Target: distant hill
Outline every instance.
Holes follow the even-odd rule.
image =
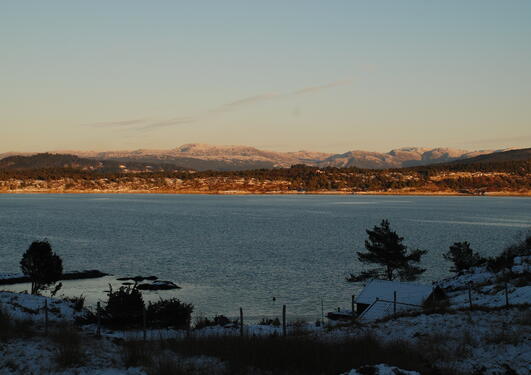
[[[143,149],[128,151],[107,151],[103,152],[89,151],[57,151],[52,154],[67,154],[94,161],[125,163],[129,167],[133,165],[138,169],[150,165],[181,167],[200,171],[209,170],[225,171],[248,170],[266,168],[290,167],[292,165],[304,164],[309,166],[326,167],[354,167],[372,169],[383,169],[419,166],[450,162],[478,157],[483,155],[492,154],[495,150],[470,151],[447,148],[429,148],[411,147],[395,149],[385,153],[356,150],[340,154],[334,154],[310,151],[282,152],[267,151],[247,146],[223,146],[194,143],[167,150],[155,150]],[[14,153],[0,154],[0,159],[4,156],[11,157]]]
[[[462,164],[485,163],[507,162],[516,161],[531,161],[531,148],[520,149],[496,152],[484,155],[481,155],[461,160],[454,161],[453,164],[457,163]]]
[[[0,169],[11,170],[59,169],[71,169],[83,171],[93,171],[110,173],[125,172],[167,171],[182,170],[183,168],[171,164],[157,163],[141,163],[136,161],[128,163],[110,160],[103,160],[103,161],[86,158],[81,158],[75,155],[67,154],[41,153],[28,156],[24,156],[20,155],[10,156],[0,159]]]
[[[322,167],[326,166],[343,167],[353,167],[375,169],[382,169],[408,167],[426,165],[464,159],[494,152],[494,150],[470,151],[446,148],[426,148],[411,147],[407,148],[394,149],[386,153],[360,151],[350,151],[346,153],[334,155],[317,164]]]

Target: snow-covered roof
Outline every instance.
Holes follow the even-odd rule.
[[[395,290],[397,295],[397,302],[418,305],[422,305],[422,302],[432,293],[432,286],[414,283],[372,279],[364,288],[360,294],[356,299],[356,303],[368,304],[372,304],[377,298],[381,300],[393,301]]]

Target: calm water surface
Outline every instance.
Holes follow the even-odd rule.
[[[282,305],[287,304],[291,317],[315,318],[321,315],[321,298],[326,310],[349,306],[351,295],[359,292],[360,286],[345,282],[345,275],[360,269],[354,250],[363,250],[366,229],[387,218],[409,246],[430,250],[422,264],[427,270],[420,281],[428,283],[448,274],[448,265],[441,256],[454,241],[468,241],[484,255],[493,255],[506,245],[523,237],[531,227],[531,199],[507,197],[338,196],[219,196],[195,195],[55,195],[51,194],[13,195],[2,194],[0,198],[0,273],[18,272],[21,255],[33,240],[48,238],[56,252],[62,257],[65,270],[98,269],[116,276],[133,275],[155,275],[175,282],[184,288],[178,291],[146,292],[146,299],[155,299],[161,296],[175,296],[196,306],[196,313],[211,315],[219,313],[234,316],[241,305],[249,317],[278,316]],[[103,291],[109,282],[116,286],[121,285],[112,277],[95,280],[65,282],[64,293],[73,295],[83,293],[90,303],[104,299]],[[24,284],[10,287],[15,290],[25,289]]]

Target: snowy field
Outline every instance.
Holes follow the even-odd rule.
[[[460,374],[529,374],[531,370],[531,287],[528,283],[530,257],[517,258],[513,270],[513,279],[508,281],[507,288],[499,275],[489,272],[484,268],[476,268],[466,274],[442,280],[436,284],[444,288],[450,299],[450,307],[442,312],[432,313],[417,311],[362,324],[346,324],[334,326],[332,322],[324,327],[317,327],[313,324],[288,326],[288,334],[301,333],[316,340],[338,341],[351,337],[371,335],[385,342],[404,341],[417,348],[435,365]],[[11,338],[0,342],[0,374],[62,374],[66,375],[111,374],[148,375],[142,367],[127,367],[123,357],[123,343],[129,340],[139,340],[143,338],[143,331],[114,331],[102,329],[102,338],[95,337],[96,325],[86,325],[76,329],[81,337],[85,350],[83,363],[69,369],[57,365],[57,343],[54,344],[54,330],[65,331],[64,324],[71,328],[75,319],[86,315],[86,310],[76,311],[71,302],[53,298],[8,292],[0,292],[0,309],[12,319],[32,327],[36,334]],[[169,338],[181,338],[191,335],[199,337],[218,336],[235,336],[240,334],[239,328],[232,326],[225,327],[215,326],[189,332],[174,330],[147,330],[147,340],[160,341]],[[214,358],[204,357],[179,358],[173,353],[173,359],[190,373],[226,374],[225,364]],[[282,328],[262,325],[245,325],[245,334],[253,336],[282,335]],[[400,372],[381,363],[371,370],[375,374],[417,374],[414,372]],[[48,318],[50,322],[50,335],[44,336],[44,303],[48,304]],[[348,375],[366,374],[370,370],[353,369]],[[511,306],[505,307],[507,297]],[[474,308],[470,309],[470,295]]]

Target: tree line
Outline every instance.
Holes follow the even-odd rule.
[[[104,180],[111,182],[126,182],[144,180],[152,186],[165,186],[165,179],[179,179],[185,181],[201,179],[219,179],[229,183],[238,179],[264,181],[288,181],[288,190],[308,191],[349,189],[353,191],[380,191],[404,189],[461,190],[487,191],[514,190],[531,190],[531,161],[512,161],[466,164],[445,164],[408,168],[375,170],[371,169],[327,167],[321,168],[302,165],[295,165],[289,168],[260,169],[236,171],[164,171],[131,173],[119,172],[107,172],[103,170],[88,171],[72,168],[43,168],[20,170],[0,169],[0,181],[14,180],[35,180],[48,181],[64,179],[70,179],[81,184],[85,181]],[[461,172],[470,175],[460,176],[451,176],[450,174]],[[434,179],[434,175],[441,178]]]

